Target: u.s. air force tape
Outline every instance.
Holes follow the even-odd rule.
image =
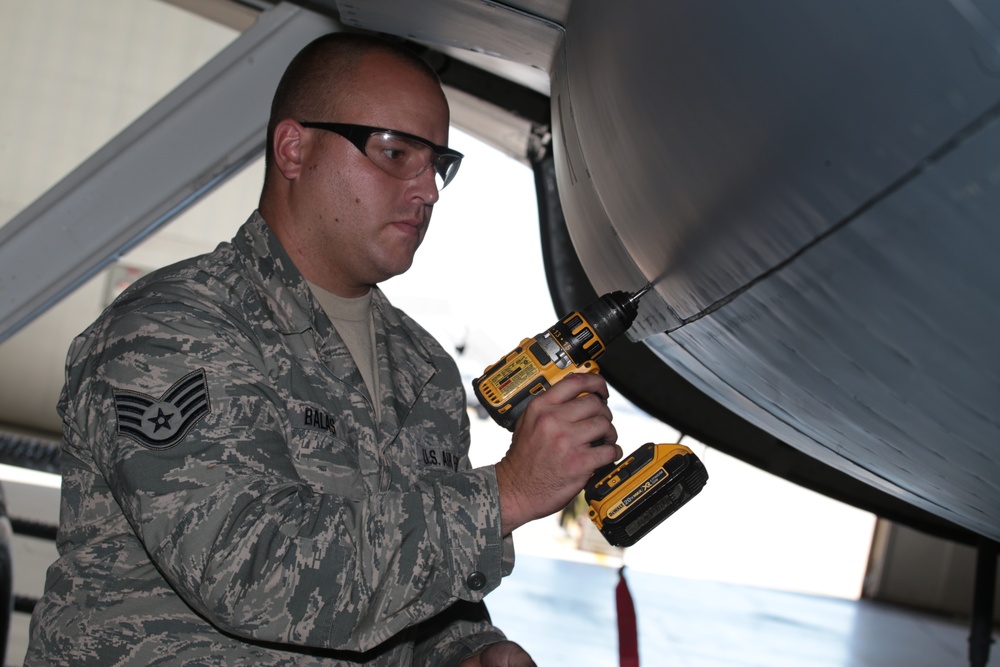
[[[147,448],[160,450],[172,447],[182,440],[194,425],[211,410],[205,371],[200,369],[187,375],[173,385],[158,399],[142,393],[128,390],[114,391],[114,398],[118,434],[131,438]]]

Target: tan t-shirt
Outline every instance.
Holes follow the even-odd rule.
[[[371,396],[377,419],[380,418],[379,383],[378,379],[374,321],[372,310],[372,294],[370,290],[364,297],[348,298],[337,295],[307,281],[310,287],[347,347],[360,371]]]

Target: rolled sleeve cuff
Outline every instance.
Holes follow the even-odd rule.
[[[510,574],[514,565],[514,549],[511,537],[503,538],[502,534],[498,486],[494,466],[486,466],[452,476],[440,486],[443,532],[446,537],[444,556],[453,575],[452,589],[455,596],[460,599],[477,602],[499,585],[502,578]]]

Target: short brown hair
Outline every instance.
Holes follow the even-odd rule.
[[[299,120],[340,120],[324,117],[332,107],[335,116],[338,107],[354,93],[353,78],[361,61],[369,54],[377,52],[389,55],[440,85],[439,77],[432,67],[415,52],[400,44],[376,36],[363,33],[337,32],[321,36],[308,44],[292,59],[278,84],[272,102],[267,128],[265,158],[265,173],[271,169],[274,131],[278,122],[287,118]]]

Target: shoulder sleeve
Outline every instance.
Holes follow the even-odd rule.
[[[246,324],[216,309],[172,303],[144,306],[113,318],[98,349],[92,345],[70,373],[67,414],[90,439],[94,458],[131,527],[158,570],[189,606],[223,631],[255,640],[357,651],[372,649],[401,631],[443,612],[459,597],[479,599],[499,581],[470,589],[466,577],[456,577],[447,554],[451,505],[468,494],[483,495],[489,471],[468,471],[407,492],[387,493],[359,500],[318,493],[299,478],[286,439],[281,404],[269,376],[276,368],[269,350]],[[405,517],[405,531],[386,525],[386,517]],[[399,567],[400,563],[419,563],[420,567]]]

